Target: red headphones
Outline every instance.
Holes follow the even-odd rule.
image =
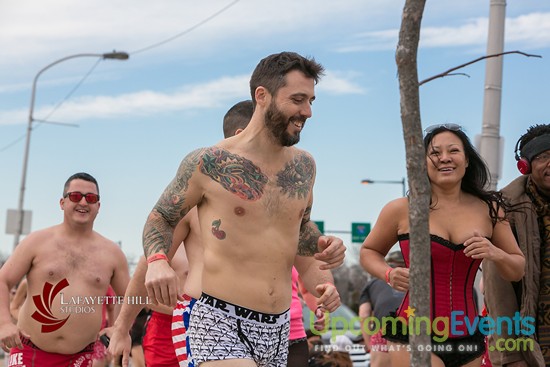
[[[530,163],[528,159],[524,157],[521,157],[520,154],[519,145],[523,137],[523,135],[517,142],[515,146],[515,158],[517,162],[517,167],[521,174],[526,175],[531,173],[531,167]]]
[[[525,143],[524,134],[517,142],[515,148],[515,158],[517,162],[517,167],[520,172],[524,175],[530,174],[532,170],[531,161],[539,154],[545,151],[550,150],[550,133],[546,133],[535,137],[526,142]],[[520,144],[522,145],[520,150]]]

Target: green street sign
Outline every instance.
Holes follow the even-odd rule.
[[[351,229],[352,237],[352,242],[357,242],[362,243],[370,232],[371,228],[371,224],[369,223],[352,223],[352,231]]]
[[[313,221],[317,226],[319,230],[323,235],[325,234],[324,229],[324,221]]]

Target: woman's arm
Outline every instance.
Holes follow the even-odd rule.
[[[464,242],[466,256],[471,256],[471,258],[489,260],[493,262],[502,278],[511,281],[519,281],[524,276],[525,258],[519,247],[511,229],[509,222],[505,220],[497,222],[493,229],[493,232],[491,240],[481,236],[477,233],[471,238]]]

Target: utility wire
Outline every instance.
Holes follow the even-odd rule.
[[[129,53],[131,55],[133,55],[144,52],[168,43],[191,32],[215,18],[239,2],[241,0],[235,0],[218,11],[191,27],[167,39]],[[43,123],[48,123],[47,119],[53,115],[61,106],[64,102],[70,98],[96,68],[101,60],[100,58],[77,84],[53,109],[44,119],[36,120],[32,120],[39,123],[35,127],[31,127],[33,130],[39,127]],[[25,133],[0,149],[0,152],[3,152],[25,138],[27,133]]]
[[[56,112],[61,106],[64,102],[68,100],[92,73],[103,59],[98,59],[95,63],[90,69],[82,78],[57,105],[53,108],[51,112],[44,117],[40,122],[47,122],[48,118]],[[34,120],[37,121],[39,120]]]
[[[99,63],[103,59],[98,59],[95,63],[90,69],[81,79],[57,105],[53,108],[51,112],[47,114],[45,118],[41,119],[34,119],[33,117],[33,122],[38,122],[33,126],[31,126],[31,130],[34,130],[40,127],[44,123],[50,123],[46,120],[50,117],[60,108],[63,103],[69,99],[91,74],[97,67]],[[0,149],[0,152],[3,152],[13,146],[26,137],[26,133],[20,136]],[[64,123],[53,122],[53,124],[62,124]],[[75,126],[71,124],[67,124],[67,125]]]
[[[241,0],[235,0],[218,11],[191,27],[165,40],[137,50],[129,53],[132,55],[144,52],[149,50],[160,46],[170,42],[178,38],[187,34],[208,22],[224,12]]]
[[[0,149],[0,152],[4,152],[5,151],[16,144],[20,141],[24,139],[26,136],[26,134],[24,134],[14,140],[10,143],[9,143]]]

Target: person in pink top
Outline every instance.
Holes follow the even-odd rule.
[[[307,291],[304,286],[296,268],[292,267],[292,299],[290,307],[290,316],[291,314],[290,324],[289,343],[287,365],[289,367],[297,367],[302,366],[306,367],[308,365],[309,349],[303,321],[302,302],[299,292],[310,310],[315,313],[316,319],[314,326],[318,331],[324,327],[326,311],[317,305],[317,298]],[[332,274],[327,270],[318,270],[326,277],[332,278]]]

